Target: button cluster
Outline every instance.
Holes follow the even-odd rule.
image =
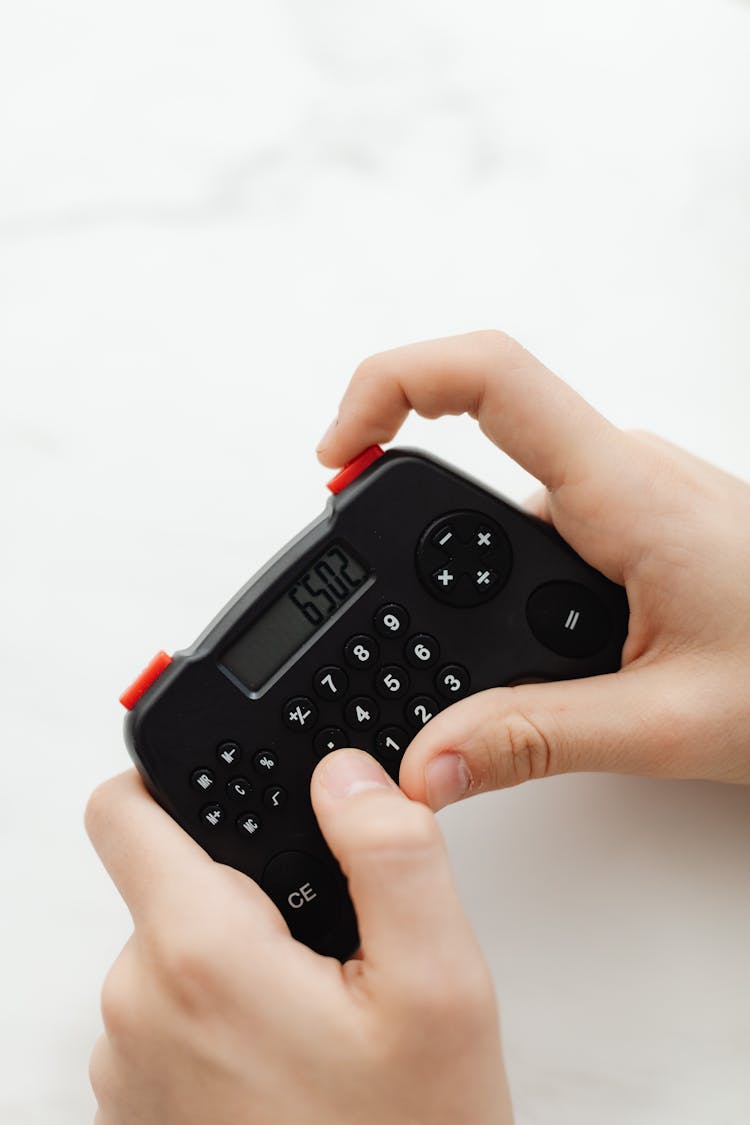
[[[265,808],[273,812],[282,808],[287,801],[287,793],[280,785],[266,785],[266,780],[278,767],[278,757],[274,751],[266,749],[256,750],[251,759],[251,768],[239,773],[244,755],[240,743],[227,739],[216,747],[216,769],[201,766],[190,774],[190,786],[199,793],[216,798],[213,803],[205,804],[200,810],[200,819],[207,829],[216,830],[233,815],[238,833],[246,838],[255,836],[262,828],[261,817],[248,805],[262,801]],[[220,792],[224,803],[219,803]]]
[[[317,757],[349,745],[363,745],[362,735],[372,736],[375,754],[391,761],[400,758],[413,735],[449,703],[468,693],[470,686],[469,672],[457,663],[441,664],[440,646],[436,638],[427,633],[409,631],[410,619],[405,607],[390,601],[377,610],[372,621],[373,633],[356,633],[345,641],[340,651],[341,664],[329,662],[321,666],[313,676],[310,695],[294,695],[284,703],[282,717],[288,728],[312,733],[312,744]],[[317,698],[329,721],[320,726]],[[335,717],[331,715],[331,703],[337,704]]]
[[[496,595],[505,584],[509,576],[512,562],[510,540],[497,523],[481,513],[469,511],[456,511],[442,517],[428,525],[420,538],[417,553],[417,565],[420,576],[427,589],[440,601],[458,607],[470,607],[484,603]]]

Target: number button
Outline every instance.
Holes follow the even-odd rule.
[[[345,710],[345,719],[348,726],[354,730],[368,730],[376,723],[379,713],[377,705],[371,698],[364,696],[356,696],[348,703]]]
[[[344,648],[344,654],[347,661],[353,668],[361,668],[370,667],[378,657],[378,647],[373,638],[364,634],[353,636],[346,644]]]
[[[412,727],[419,729],[427,724],[440,711],[440,705],[432,698],[426,695],[416,696],[407,706],[406,711],[407,719]]]
[[[198,769],[191,775],[191,785],[199,792],[208,792],[213,786],[215,781],[215,777],[212,771],[207,769]]]
[[[319,758],[323,757],[334,750],[349,746],[350,741],[344,731],[337,727],[327,727],[322,729],[315,735],[314,746],[316,752]]]
[[[259,773],[268,774],[272,772],[278,765],[278,760],[276,755],[270,750],[261,750],[253,757],[253,763],[255,768]]]
[[[383,636],[400,636],[408,629],[409,618],[407,611],[401,606],[396,603],[390,603],[381,607],[374,616],[374,625],[377,631]]]
[[[318,670],[312,680],[316,691],[323,699],[337,699],[344,695],[348,686],[348,677],[342,668],[334,665],[329,665]]]
[[[408,688],[409,678],[405,670],[397,665],[386,665],[379,670],[376,677],[376,688],[379,694],[385,698],[401,698]]]
[[[307,697],[300,696],[289,699],[284,706],[283,716],[286,724],[289,728],[298,730],[307,729],[315,723],[317,716],[317,709],[314,703]]]
[[[376,737],[376,748],[379,755],[391,757],[400,757],[404,752],[410,740],[408,735],[402,728],[395,726],[389,726],[379,731]]]
[[[227,784],[226,789],[227,795],[231,798],[238,800],[243,800],[252,790],[252,785],[245,777],[237,777],[230,780]]]
[[[468,671],[459,664],[450,664],[441,669],[435,677],[436,690],[445,698],[454,700],[460,698],[468,692],[470,681]]]
[[[435,638],[426,634],[416,634],[406,643],[406,658],[413,667],[430,667],[437,662],[439,655],[439,646]]]

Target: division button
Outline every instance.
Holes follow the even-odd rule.
[[[211,770],[205,769],[197,769],[191,776],[191,785],[199,792],[207,792],[213,787],[215,780],[215,776]]]
[[[440,695],[449,700],[458,700],[468,693],[470,682],[469,673],[463,666],[456,664],[450,664],[440,669],[435,678],[435,685]]]
[[[231,798],[237,800],[244,800],[253,789],[253,787],[249,780],[243,777],[237,777],[232,779],[227,783],[226,788],[227,795]]]
[[[498,579],[497,572],[491,568],[480,567],[475,569],[472,575],[472,581],[476,589],[489,593],[497,585]]]
[[[345,695],[348,684],[348,677],[343,669],[335,665],[327,665],[317,671],[313,679],[313,684],[318,695],[325,699],[337,699]]]
[[[374,700],[366,696],[357,696],[350,700],[345,709],[345,721],[350,728],[357,731],[370,729],[377,721],[379,710]]]
[[[307,729],[314,724],[317,718],[317,707],[308,697],[298,696],[290,699],[284,704],[283,717],[286,724],[290,729],[297,730]]]
[[[269,750],[260,750],[255,755],[253,759],[253,765],[258,772],[264,774],[269,774],[275,770],[278,764],[278,759],[275,753]]]
[[[414,667],[431,667],[437,662],[439,655],[439,648],[437,640],[428,634],[418,634],[410,638],[405,647],[406,656],[409,663]]]
[[[317,732],[314,739],[314,747],[316,753],[320,759],[332,751],[349,746],[351,741],[343,730],[337,727],[326,727]]]
[[[378,632],[385,637],[402,635],[408,627],[409,616],[405,608],[396,603],[388,603],[380,608],[375,614],[373,623]]]
[[[364,634],[358,634],[349,639],[344,647],[344,654],[347,661],[353,668],[365,668],[370,666],[376,661],[378,654],[378,645],[372,637]]]
[[[273,786],[268,788],[264,791],[263,798],[264,806],[273,811],[282,808],[286,802],[287,798],[286,790],[278,786]]]
[[[409,679],[406,670],[397,665],[386,665],[378,671],[375,682],[378,693],[385,698],[397,699],[403,696],[408,689]]]
[[[237,828],[241,835],[249,837],[254,837],[260,829],[261,823],[256,814],[252,813],[243,813],[237,820]]]
[[[418,729],[424,726],[442,709],[435,699],[425,695],[420,695],[411,700],[406,709],[406,716],[409,723],[413,728]]]
[[[224,812],[222,807],[217,804],[212,804],[204,807],[201,811],[201,818],[203,822],[208,828],[215,829],[224,821]]]
[[[527,621],[534,635],[543,645],[559,655],[577,658],[592,656],[604,647],[612,635],[612,621],[608,611],[596,595],[587,587],[581,584],[567,581],[557,581],[548,583],[536,589],[529,598],[526,609]]]
[[[218,746],[217,751],[217,757],[224,765],[233,765],[237,761],[241,754],[241,749],[238,743],[233,741],[225,741]]]
[[[396,726],[389,726],[378,731],[376,738],[376,753],[384,757],[401,757],[409,744],[410,738],[403,728]]]
[[[260,884],[279,908],[295,938],[315,947],[337,923],[343,902],[343,888],[329,868],[318,860],[302,852],[282,852],[274,857],[267,865]]]

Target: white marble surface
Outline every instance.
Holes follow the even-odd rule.
[[[621,424],[651,427],[749,477],[750,339],[750,5],[744,0],[430,2],[132,0],[128,5],[28,0],[0,12],[0,471],[2,475],[0,929],[0,1120],[8,1125],[79,1125],[93,1116],[85,1063],[97,1030],[99,980],[128,933],[128,919],[86,843],[80,821],[86,795],[98,779],[125,766],[116,695],[156,648],[185,645],[236,586],[324,502],[323,481],[311,451],[355,362],[369,351],[416,338],[494,324],[512,330]],[[483,798],[442,817],[466,901],[496,973],[519,1125],[741,1125],[750,1119],[750,791],[582,775]],[[530,484],[463,420],[409,424],[404,437],[458,462],[518,498]]]

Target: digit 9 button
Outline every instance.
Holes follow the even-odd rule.
[[[509,538],[496,522],[482,513],[464,510],[449,513],[430,523],[420,537],[416,557],[418,572],[423,583],[433,596],[443,602],[456,607],[467,608],[485,603],[497,594],[507,582],[512,564],[512,552]]]

